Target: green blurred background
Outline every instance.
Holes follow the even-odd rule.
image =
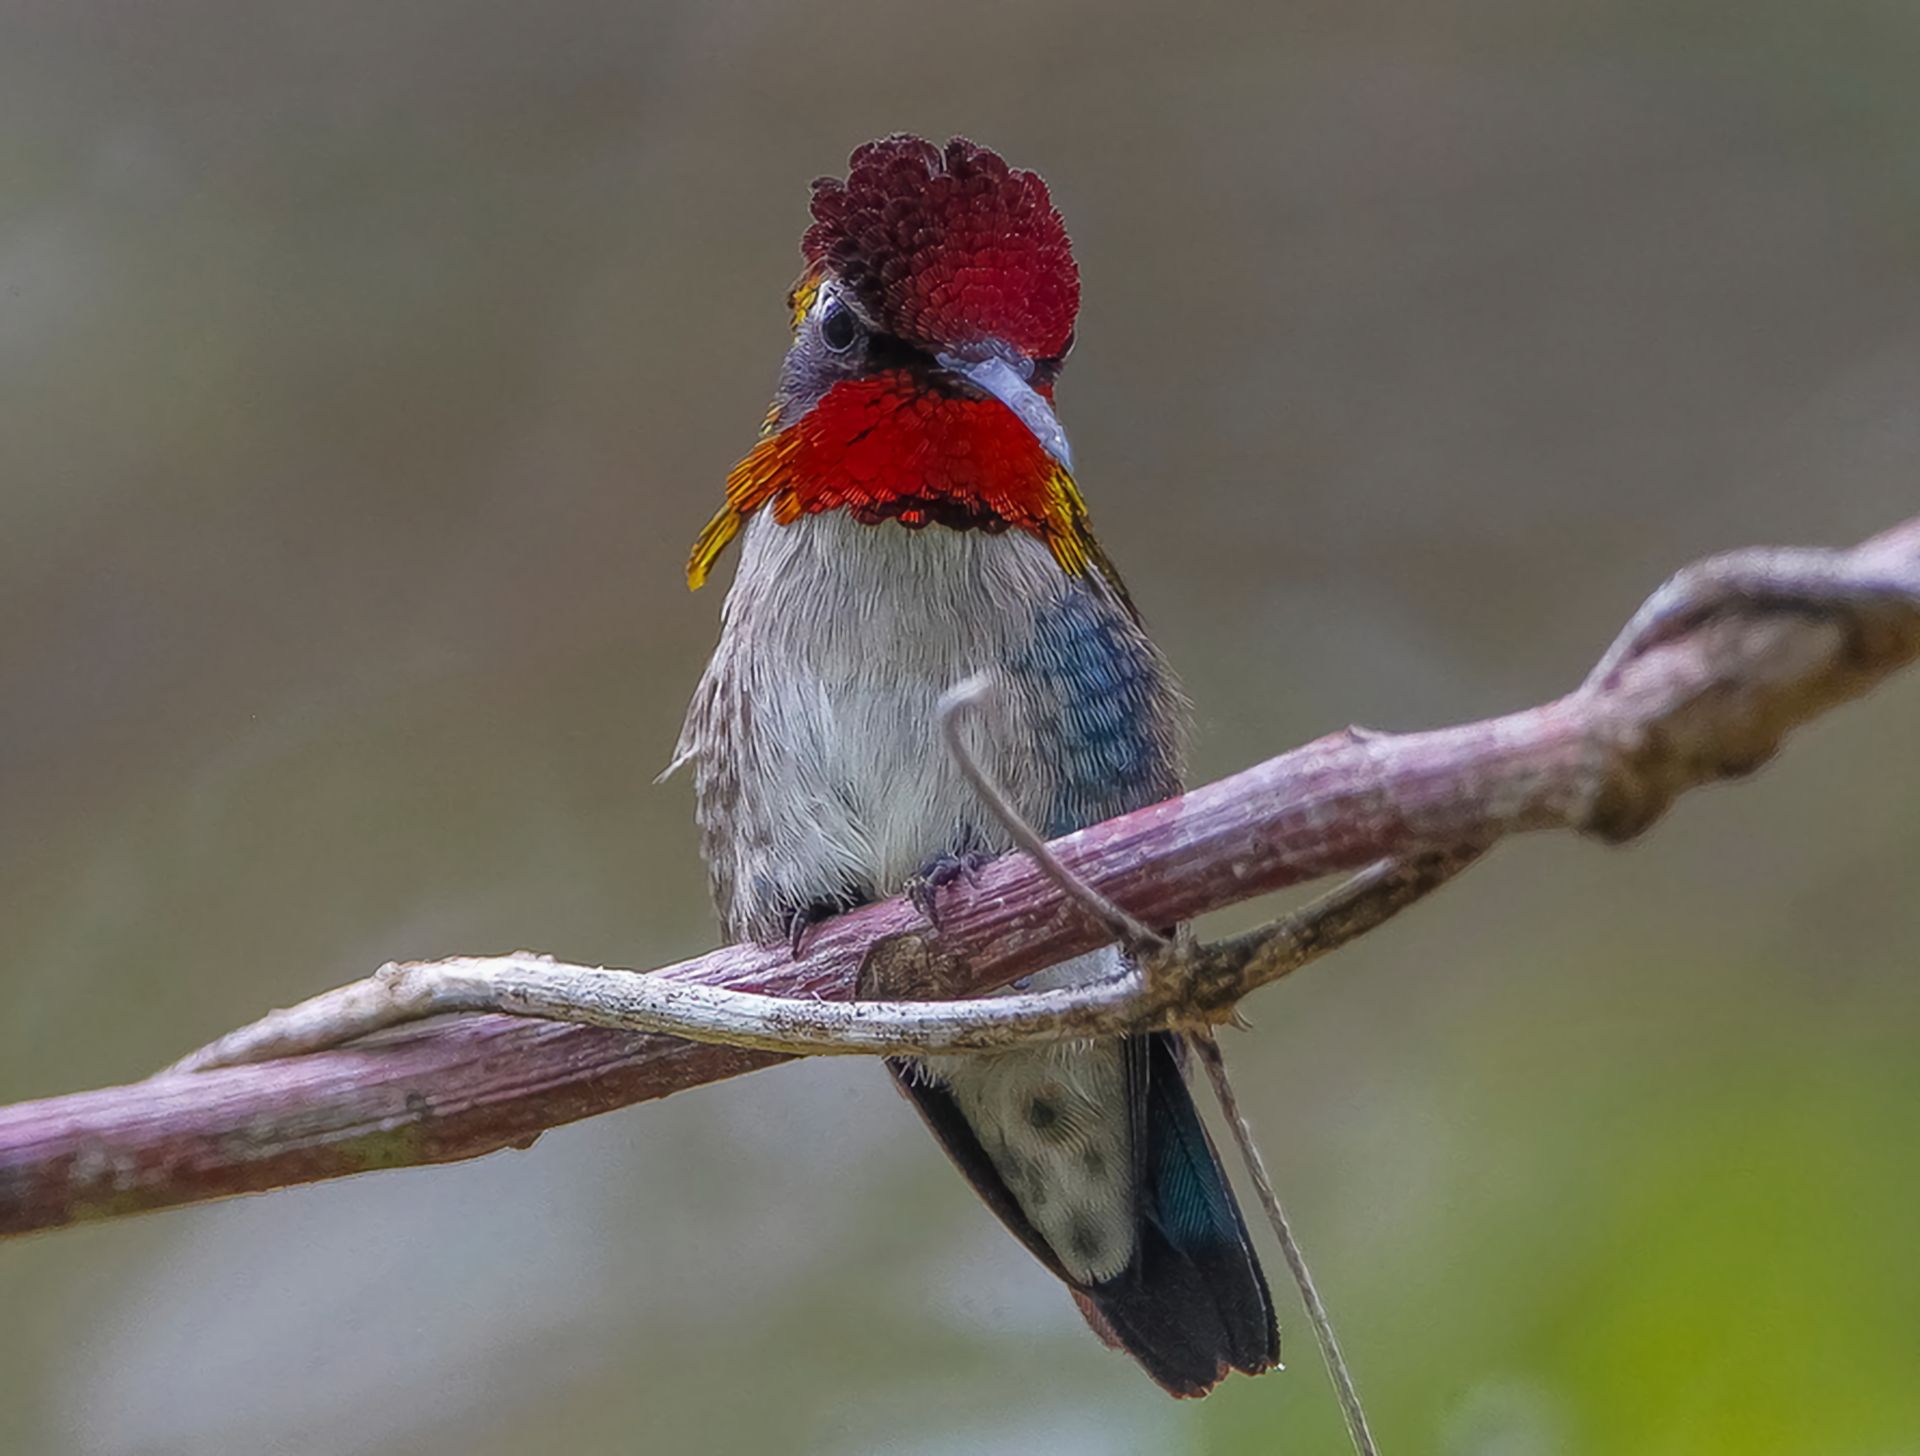
[[[721,600],[682,587],[683,551],[757,427],[781,348],[808,181],[884,131],[967,132],[1046,174],[1077,238],[1087,300],[1061,403],[1101,531],[1200,706],[1196,775],[1209,778],[1351,721],[1401,729],[1501,712],[1568,688],[1649,588],[1690,557],[1751,542],[1852,542],[1920,502],[1920,9],[1868,0],[1810,3],[776,4],[769,0],[296,6],[181,0],[165,6],[6,3],[0,10],[0,1100],[131,1080],[234,1023],[398,957],[534,946],[586,961],[652,965],[713,943],[684,783],[655,788]],[[1807,731],[1757,782],[1696,797],[1630,852],[1550,839],[1511,846],[1433,905],[1255,1003],[1231,1054],[1389,1452],[1466,1456],[1920,1453],[1919,679]],[[548,1135],[533,1151],[74,1230],[0,1247],[0,1449],[23,1456],[708,1452],[1334,1452],[1335,1409],[1288,1290],[1289,1372],[1176,1405],[1089,1337],[1063,1295],[971,1199],[874,1067],[840,1062],[784,1069]]]

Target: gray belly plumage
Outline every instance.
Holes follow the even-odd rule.
[[[1180,700],[1159,654],[1105,584],[1064,575],[1043,543],[1026,534],[868,526],[835,512],[780,525],[763,512],[746,528],[740,569],[723,611],[721,640],[692,702],[674,763],[693,767],[701,835],[717,908],[728,934],[768,941],[784,936],[795,913],[898,894],[909,878],[943,855],[1006,850],[1009,838],[967,784],[941,742],[936,705],[950,687],[981,672],[992,678],[992,696],[964,727],[975,757],[1029,820],[1051,835],[1157,800],[1177,791]],[[1096,1281],[1124,1267],[1132,1251],[1132,1166],[1125,1066],[1117,1043],[928,1062],[925,1073],[943,1082],[1026,1215],[1075,1277]],[[1055,968],[1039,984],[1063,984],[1116,970],[1111,950]],[[1042,1134],[1029,1124],[1036,1098],[1058,1114]]]

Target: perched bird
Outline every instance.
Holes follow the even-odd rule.
[[[856,149],[846,178],[814,182],[803,273],[791,293],[792,340],[759,442],[729,475],[725,503],[694,545],[688,579],[697,588],[736,535],[743,548],[713,657],[695,693],[674,762],[693,766],[702,842],[718,912],[729,934],[771,942],[843,908],[916,888],[923,896],[1010,841],[940,744],[936,705],[955,683],[984,672],[997,684],[992,707],[967,729],[974,755],[1034,825],[1053,836],[1177,794],[1183,699],[1109,560],[1094,539],[1053,404],[1054,382],[1073,343],[1080,280],[1066,230],[1041,178],[972,143],[896,135]],[[1278,1336],[1271,1299],[1232,1193],[1188,1091],[1176,1037],[1151,1035],[1038,1050],[891,1063],[894,1076],[990,1209],[1073,1294],[1094,1329],[1176,1395],[1204,1395],[1232,1368],[1256,1374],[1277,1364]],[[1033,978],[1043,988],[1116,973],[1119,950],[1109,948]]]

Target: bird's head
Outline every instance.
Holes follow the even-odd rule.
[[[817,512],[842,510],[869,524],[1028,531],[1044,540],[1065,571],[1109,570],[1091,535],[1052,398],[1054,382],[1073,341],[1080,280],[1065,227],[1040,176],[1010,167],[994,152],[957,137],[941,148],[915,136],[896,135],[856,149],[845,179],[823,178],[812,184],[812,223],[801,242],[806,268],[791,294],[793,334],[778,391],[759,442],[729,475],[726,503],[696,542],[687,573],[696,588],[746,519],[765,507],[783,524]]]

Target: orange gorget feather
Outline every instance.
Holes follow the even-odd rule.
[[[997,400],[944,395],[903,369],[837,383],[808,414],[783,430],[766,435],[728,476],[726,504],[700,533],[688,564],[689,584],[698,589],[721,552],[756,511],[768,506],[782,525],[810,514],[842,509],[876,524],[893,519],[910,528],[943,522],[1028,531],[1044,541],[1063,570],[1079,576],[1094,568],[1121,590],[1113,569],[1091,534],[1086,506],[1070,473],[1044,449],[1026,425]]]

